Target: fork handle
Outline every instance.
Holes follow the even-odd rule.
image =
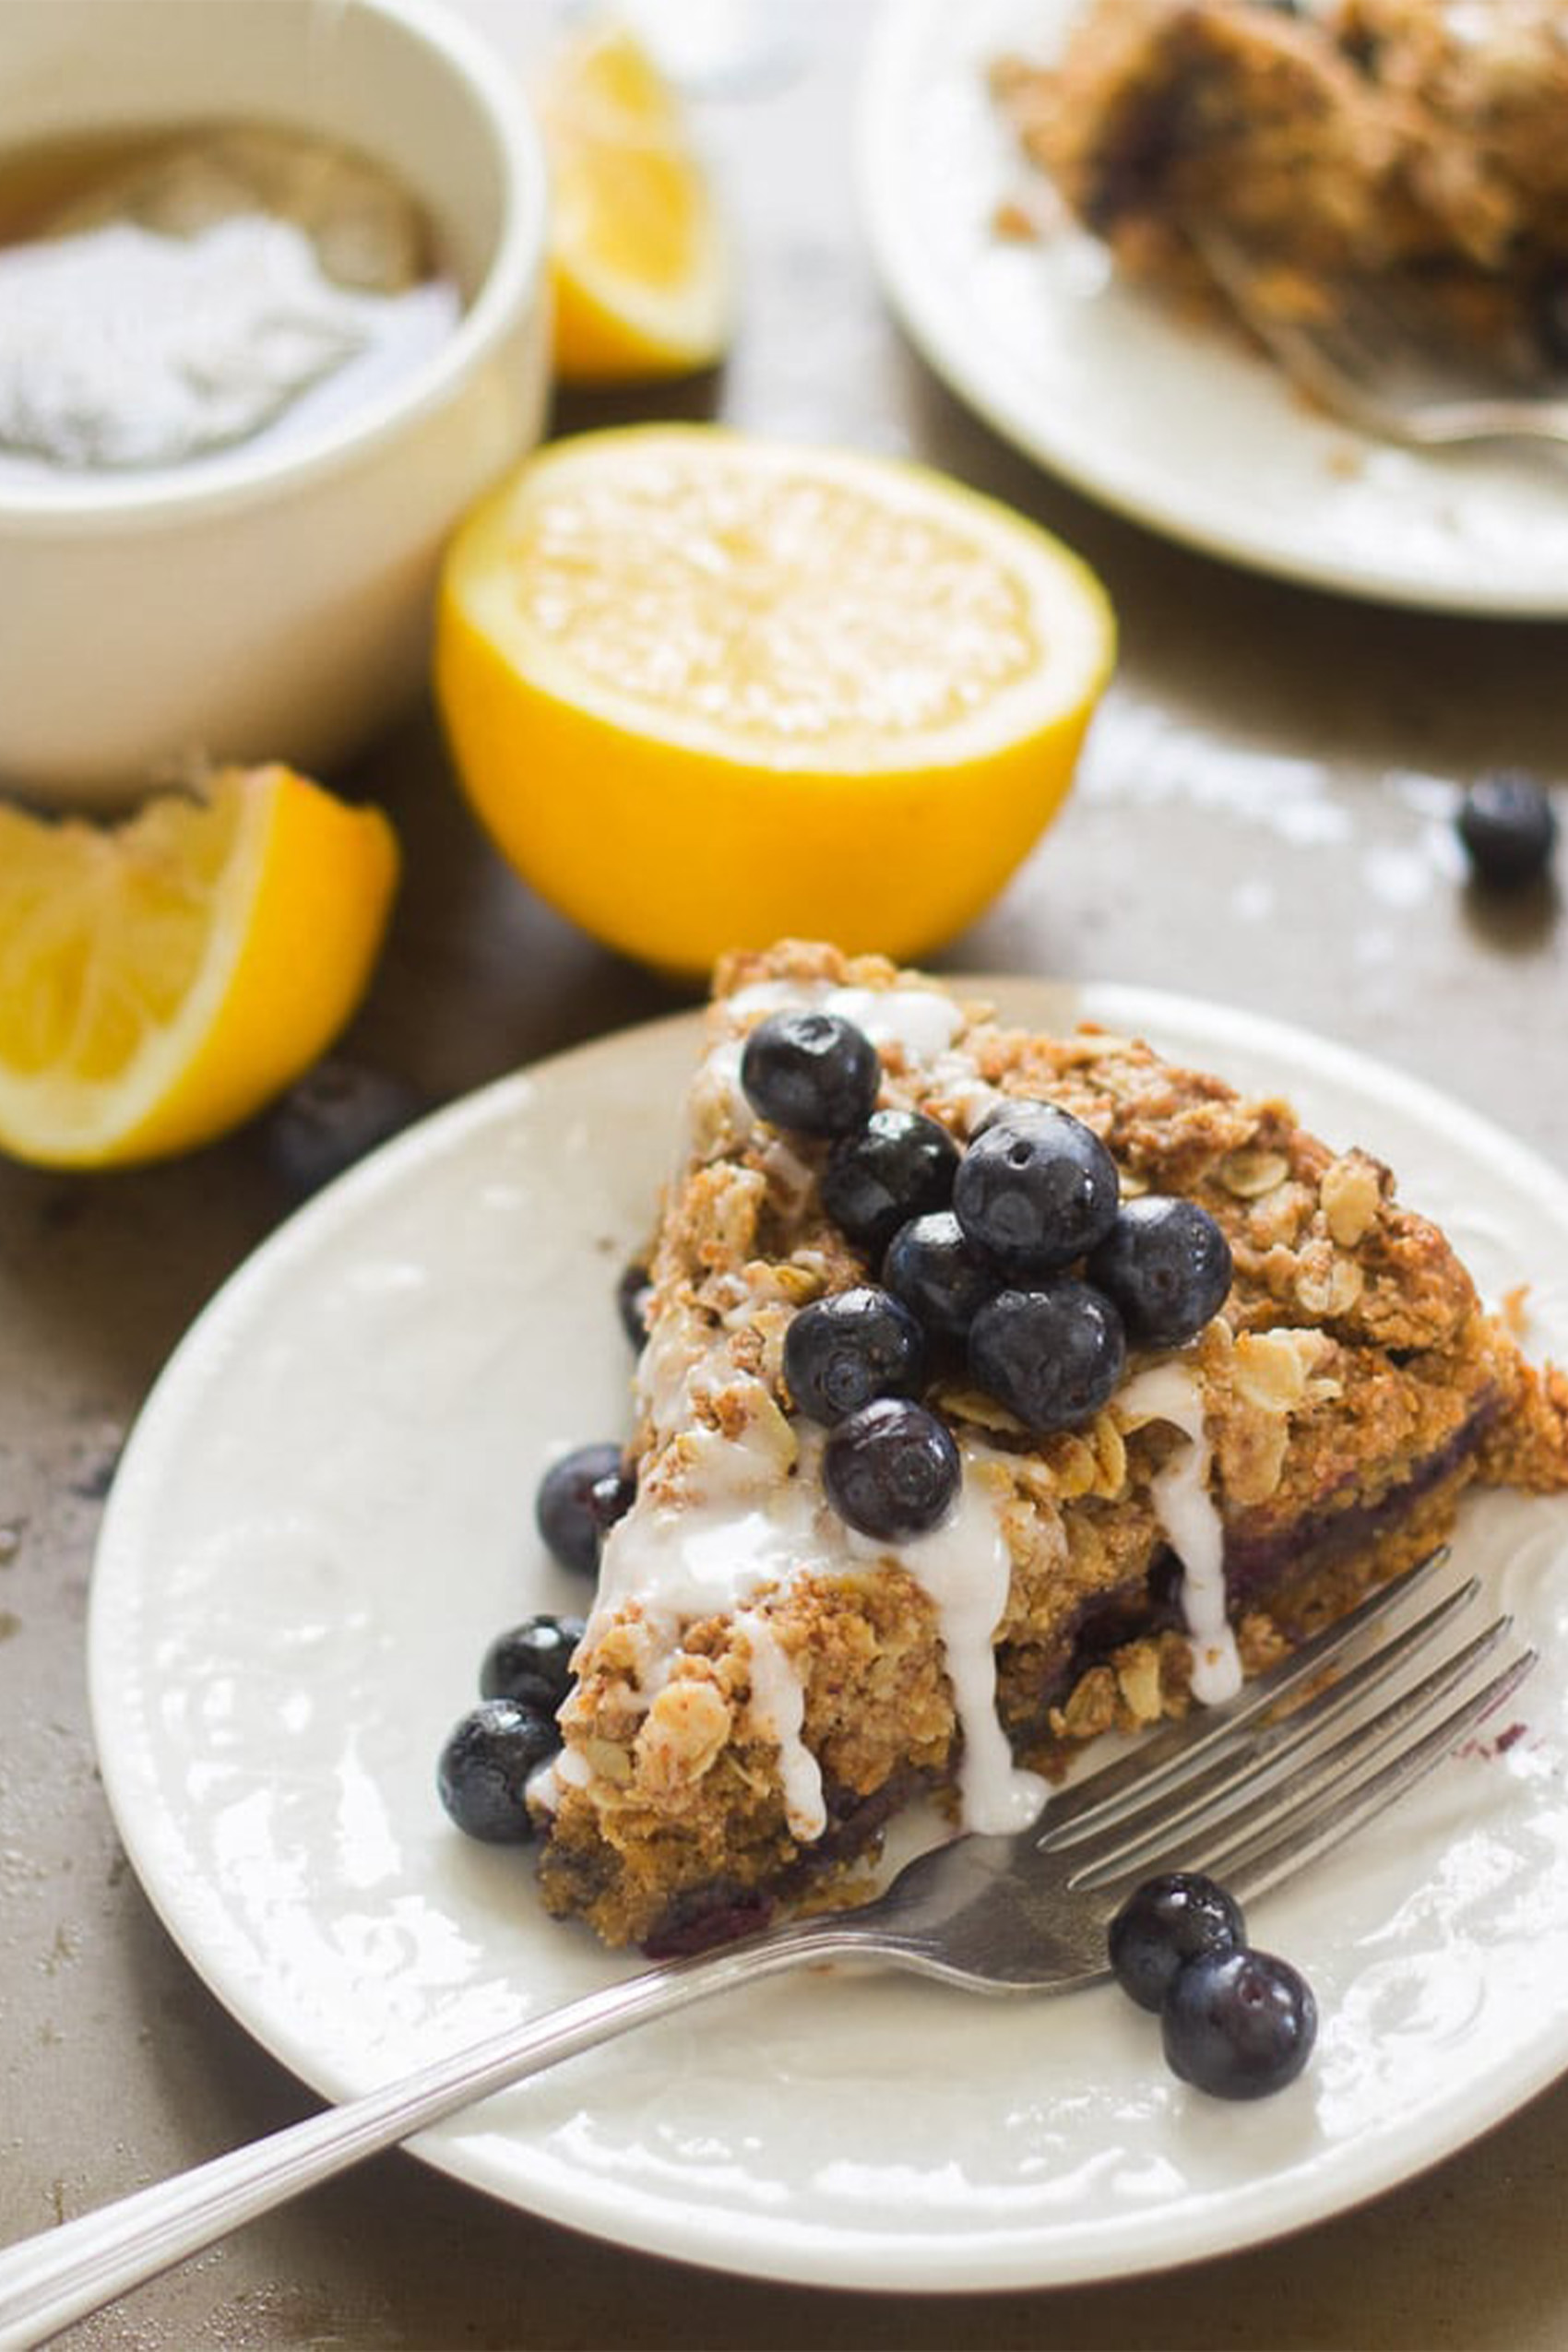
[[[740,1985],[814,1961],[851,1956],[858,1942],[837,1920],[824,1918],[798,1923],[726,1948],[645,1971],[439,2061],[383,2088],[348,2101],[0,2251],[0,2352],[21,2352],[265,2211],[491,2093],[646,2023]]]

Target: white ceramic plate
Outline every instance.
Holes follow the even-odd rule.
[[[540,1913],[523,1856],[467,1842],[441,1813],[432,1767],[493,1634],[531,1610],[580,1603],[582,1589],[543,1562],[531,1528],[532,1487],[552,1451],[622,1429],[629,1365],[610,1294],[646,1228],[697,1034],[686,1016],[596,1044],[493,1087],[416,1128],[308,1206],[235,1275],[177,1351],[138,1423],[112,1496],[94,1577],[89,1645],[94,1716],[109,1797],[139,1877],[196,1970],[265,2046],[326,2094],[350,2095],[611,1979],[629,1966]],[[1188,2092],[1163,2071],[1154,2023],[1109,1987],[1065,1999],[992,2002],[886,1976],[788,1978],[655,2026],[506,2094],[417,2144],[430,2161],[524,2207],[634,2247],[757,2275],[909,2290],[1041,2284],[1122,2275],[1238,2246],[1332,2213],[1420,2168],[1502,2117],[1568,2063],[1568,1522],[1562,1503],[1487,1498],[1464,1521],[1463,1562],[1491,1570],[1545,1657],[1518,1702],[1528,1737],[1457,1759],[1301,1884],[1258,1905],[1255,1934],[1305,1967],[1322,2002],[1323,2036],[1308,2077],[1277,2099],[1235,2108]],[[980,983],[1042,1026],[1091,1016],[1259,1087],[1286,1087],[1331,1139],[1366,1142],[1449,1224],[1493,1296],[1534,1272],[1534,1342],[1568,1353],[1568,1186],[1491,1128],[1395,1074],[1298,1033],[1149,992]]]
[[[993,225],[998,201],[1029,192],[1029,172],[986,92],[986,65],[1001,53],[1048,56],[1079,0],[885,0],[867,64],[861,118],[863,198],[873,250],[886,291],[914,341],[951,387],[1013,444],[1095,498],[1179,540],[1262,571],[1358,596],[1459,612],[1561,615],[1568,611],[1568,465],[1551,449],[1417,454],[1370,442],[1306,408],[1265,359],[1186,325],[1113,276],[1105,248],[1075,227],[1061,224],[1032,244],[998,237]]]

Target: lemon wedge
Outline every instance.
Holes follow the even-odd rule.
[[[556,51],[540,90],[540,115],[552,176],[555,373],[562,381],[600,384],[681,374],[710,365],[722,354],[730,332],[731,275],[717,207],[706,172],[690,142],[676,97],[634,35],[611,26],[576,36]]]
[[[905,957],[929,952],[981,909],[1029,849],[1067,793],[1083,735],[1112,666],[1115,628],[1105,591],[1064,546],[1015,513],[930,469],[855,453],[793,445],[709,426],[649,426],[586,434],[546,446],[474,512],[449,549],[438,611],[437,693],[461,783],[506,858],[555,908],[615,948],[680,974],[703,970],[724,950],[797,933]]]
[[[397,841],[380,811],[351,808],[291,770],[279,766],[219,771],[198,796],[160,794],[118,826],[35,816],[0,803],[0,1147],[23,1159],[55,1167],[107,1166],[162,1157],[208,1141],[252,1115],[315,1061],[346,1022],[365,989],[387,919],[398,870]]]

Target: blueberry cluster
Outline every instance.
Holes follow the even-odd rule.
[[[1109,1957],[1119,1984],[1138,2005],[1160,2015],[1164,2054],[1174,2073],[1209,2095],[1234,2099],[1258,2098],[1284,2087],[1303,2071],[1315,2040],[1318,2010],[1311,1988],[1289,1963],[1246,1943],[1243,1914],[1232,1896],[1212,1880],[1197,1873],[1170,1872],[1144,1883],[1123,1905],[1109,1930]]]
[[[1231,1253],[1217,1221],[1193,1201],[1151,1194],[1123,1204],[1115,1162],[1090,1127],[1050,1101],[1012,1099],[996,1106],[962,1152],[945,1128],[920,1112],[875,1108],[881,1068],[873,1045],[853,1023],[823,1010],[794,1010],[769,1016],[750,1033],[742,1057],[741,1085],[754,1109],[778,1126],[831,1140],[820,1187],[828,1214],[882,1277],[802,1308],[787,1333],[783,1372],[797,1409],[829,1428],[823,1471],[830,1500],[849,1524],[880,1540],[904,1540],[941,1523],[958,1491],[959,1455],[947,1428],[917,1401],[933,1348],[964,1349],[969,1377],[1037,1433],[1077,1426],[1101,1408],[1121,1381],[1129,1344],[1167,1350],[1191,1340],[1218,1310],[1231,1285]]]
[[[523,1844],[533,1835],[524,1793],[529,1780],[563,1745],[555,1716],[572,1686],[571,1659],[585,1629],[582,1619],[539,1613],[498,1636],[486,1652],[480,1672],[481,1702],[459,1720],[442,1749],[437,1766],[437,1789],[450,1818],[468,1835],[489,1843]]]
[[[481,1703],[459,1719],[440,1752],[437,1787],[447,1814],[469,1835],[492,1843],[523,1843],[533,1834],[524,1797],[528,1780],[562,1745],[556,1716],[572,1685],[570,1660],[585,1628],[581,1618],[540,1613],[525,1620],[493,1641],[480,1671]],[[540,1534],[558,1565],[585,1577],[596,1575],[603,1536],[630,1505],[636,1487],[620,1445],[606,1441],[578,1446],[549,1467],[536,1490],[535,1516]],[[622,1283],[622,1312],[635,1287],[627,1278]]]

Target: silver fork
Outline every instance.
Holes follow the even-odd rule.
[[[1216,1872],[1241,1899],[1253,1897],[1329,1849],[1431,1769],[1525,1678],[1536,1653],[1512,1645],[1506,1615],[1458,1639],[1479,1588],[1474,1580],[1434,1598],[1436,1553],[1223,1704],[1155,1734],[1051,1799],[1040,1824],[1015,1835],[961,1835],[914,1859],[878,1898],[854,1910],[799,1920],[714,1952],[659,1966],[0,2253],[0,2352],[18,2352],[291,2196],[517,2080],[693,2002],[790,1968],[830,1962],[881,1963],[983,1993],[1062,1992],[1107,1978],[1107,1927],[1126,1895],[1154,1871],[1181,1867]]]
[[[1282,316],[1259,292],[1265,270],[1243,245],[1223,232],[1190,224],[1187,234],[1239,316],[1294,383],[1318,404],[1372,436],[1407,446],[1425,449],[1509,440],[1568,443],[1568,391],[1525,391],[1446,349],[1430,309],[1416,288],[1403,288],[1390,277],[1336,281],[1332,303],[1317,316]]]

